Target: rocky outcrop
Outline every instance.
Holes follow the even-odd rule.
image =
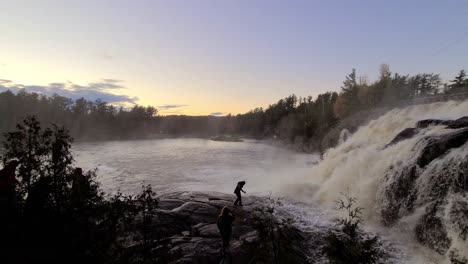
[[[230,263],[256,263],[255,259],[260,259],[266,263],[273,263],[275,257],[271,249],[269,236],[265,232],[267,222],[275,225],[270,227],[274,230],[274,237],[279,240],[273,242],[279,244],[279,251],[283,246],[280,263],[307,263],[304,242],[304,236],[301,231],[290,225],[283,225],[279,219],[263,219],[268,216],[265,210],[266,198],[256,197],[244,197],[244,207],[236,207],[232,206],[235,196],[220,193],[172,192],[158,196],[160,206],[156,211],[152,229],[156,231],[151,239],[151,253],[160,256],[159,262],[170,263],[220,263],[222,258],[221,249],[221,241],[216,221],[220,211],[224,206],[228,206],[236,217],[233,226],[232,238],[229,253]],[[139,246],[129,244],[128,251],[135,250]]]
[[[436,137],[429,137],[427,144],[422,151],[418,159],[417,164],[421,167],[425,166],[435,159],[445,154],[448,150],[460,147],[468,141],[468,128]]]
[[[428,126],[439,125],[443,125],[447,127],[448,128],[455,129],[457,128],[468,127],[468,116],[467,116],[454,120],[448,120],[430,119],[422,120],[417,122],[416,127],[419,128],[427,128]]]
[[[417,134],[423,129],[427,128],[430,126],[444,126],[448,129],[453,129],[468,128],[468,115],[455,120],[449,120],[429,119],[421,120],[416,123],[416,127],[412,128],[406,128],[396,135],[394,139],[387,144],[386,147],[397,143],[403,140],[409,139],[413,137]],[[467,131],[458,131],[449,135],[445,135],[440,138],[427,138],[432,141],[426,152],[429,162],[433,159],[437,157],[437,155],[434,156],[430,153],[445,153],[445,151],[451,148],[461,146],[464,142]],[[428,161],[423,159],[420,161],[424,163]],[[447,149],[443,146],[447,143]]]

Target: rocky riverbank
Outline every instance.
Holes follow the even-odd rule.
[[[156,231],[151,239],[151,253],[159,257],[160,261],[170,263],[219,263],[223,258],[221,252],[221,241],[216,223],[217,217],[224,206],[229,206],[236,218],[233,224],[233,231],[231,243],[228,255],[232,262],[227,263],[308,263],[306,248],[305,244],[306,234],[291,225],[287,218],[278,218],[275,213],[277,201],[269,198],[257,197],[244,197],[244,207],[232,207],[234,196],[221,193],[173,192],[158,196],[158,208],[154,217],[152,229]],[[132,251],[138,252],[141,244],[129,244],[125,247],[130,259]]]

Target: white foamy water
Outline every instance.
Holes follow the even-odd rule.
[[[453,151],[425,167],[416,183],[421,191],[417,199],[415,210],[401,217],[393,227],[385,227],[380,224],[381,216],[380,211],[388,202],[383,194],[400,169],[412,165],[424,144],[422,140],[425,136],[442,134],[450,132],[442,126],[434,126],[421,130],[415,137],[384,148],[399,132],[408,127],[414,127],[417,121],[430,118],[453,119],[468,115],[468,102],[445,102],[426,105],[420,105],[391,111],[359,129],[353,134],[343,133],[347,138],[336,147],[327,151],[321,161],[317,164],[318,156],[298,153],[249,140],[240,143],[232,142],[218,142],[200,139],[175,139],[84,143],[73,145],[78,166],[88,169],[98,167],[98,178],[104,190],[112,192],[118,190],[134,193],[139,191],[142,183],[151,184],[157,192],[180,190],[232,192],[238,180],[247,180],[246,191],[250,194],[285,196],[287,201],[285,208],[293,213],[299,225],[304,229],[331,226],[330,219],[336,215],[333,202],[338,198],[340,192],[347,192],[357,197],[359,206],[364,207],[365,231],[381,235],[385,245],[394,248],[393,263],[448,263],[448,256],[442,256],[416,242],[414,232],[415,224],[424,211],[424,202],[430,192],[427,175],[438,175],[443,166],[467,157],[468,145]],[[453,209],[468,201],[467,195],[451,194],[446,199],[442,219],[452,242],[450,248],[462,256],[467,256],[468,241],[459,238],[460,221],[468,221],[453,214]]]
[[[124,192],[134,193],[139,192],[142,184],[151,184],[156,191],[190,190],[195,191],[215,191],[232,193],[238,181],[245,180],[247,184],[245,190],[252,194],[262,194],[275,193],[288,183],[294,182],[294,178],[303,178],[309,174],[313,163],[318,162],[318,156],[314,155],[299,153],[250,140],[243,142],[221,142],[202,139],[165,139],[161,140],[114,141],[94,143],[81,143],[73,146],[77,165],[87,169],[98,168],[98,179],[101,183],[104,190],[113,192],[119,189]]]
[[[357,205],[365,208],[364,215],[368,229],[382,234],[408,253],[402,252],[402,258],[407,259],[408,263],[449,263],[450,251],[454,251],[462,258],[468,258],[468,240],[462,238],[462,228],[467,225],[468,220],[456,207],[468,205],[468,196],[466,192],[450,193],[443,201],[442,205],[445,209],[441,213],[441,219],[451,241],[451,245],[445,256],[441,256],[423,247],[419,246],[414,237],[415,227],[424,211],[426,205],[430,203],[433,195],[434,183],[438,178],[458,172],[450,172],[451,168],[456,169],[460,161],[465,161],[468,157],[468,144],[452,150],[423,168],[417,168],[420,176],[415,183],[417,191],[414,211],[401,211],[403,215],[392,228],[387,228],[380,225],[382,208],[387,208],[389,201],[386,193],[401,174],[403,169],[412,167],[416,162],[418,155],[426,144],[425,138],[430,135],[440,135],[455,131],[441,126],[431,126],[422,130],[412,138],[388,147],[385,147],[399,132],[406,128],[415,127],[417,121],[425,119],[456,119],[468,115],[468,101],[462,102],[451,101],[424,105],[419,105],[391,111],[366,125],[361,127],[345,141],[325,153],[323,160],[313,167],[310,174],[292,193],[300,194],[300,198],[313,200],[327,208],[337,199],[337,193],[344,192],[349,193],[358,198]],[[304,188],[303,182],[307,182],[314,187]]]

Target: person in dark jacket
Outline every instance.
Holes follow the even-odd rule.
[[[235,202],[234,201],[234,206],[238,206],[236,205],[242,206],[242,201],[241,192],[246,193],[243,189],[244,186],[246,182],[244,181],[239,181],[234,191],[234,194],[236,194],[237,198]]]
[[[235,216],[231,214],[231,212],[228,207],[223,207],[219,216],[218,215],[217,224],[222,240],[222,252],[224,256],[226,252],[226,250],[229,246],[232,232],[232,224],[235,219]]]
[[[4,168],[0,170],[0,196],[2,200],[5,200],[10,202],[14,200],[16,193],[15,188],[16,190],[16,185],[18,182],[16,178],[16,172],[15,174],[16,169],[19,164],[18,160],[13,160],[8,163]]]
[[[75,168],[72,178],[72,182],[71,195],[73,201],[76,202],[81,202],[83,199],[84,195],[86,191],[87,184],[87,180],[85,176],[83,174],[83,170],[80,168]]]

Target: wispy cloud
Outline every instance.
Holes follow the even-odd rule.
[[[9,80],[4,79],[0,79],[0,85],[5,85],[11,83],[11,81]]]
[[[77,90],[80,89],[89,89],[102,91],[105,90],[113,90],[126,88],[120,83],[124,82],[122,80],[110,79],[102,79],[101,81],[97,82],[92,82],[85,86],[78,85],[68,81],[68,85]]]
[[[113,91],[125,88],[122,84],[123,80],[107,79],[103,79],[97,82],[93,82],[86,85],[79,85],[69,81],[65,83],[51,83],[47,85],[30,85],[16,84],[8,80],[0,79],[0,91],[10,90],[13,92],[17,92],[22,89],[24,89],[29,92],[34,92],[50,96],[56,94],[76,100],[82,97],[92,101],[99,99],[109,103],[126,103],[135,104],[138,98],[122,94],[114,94]]]
[[[222,112],[213,112],[208,115],[213,116],[221,116],[225,114]]]
[[[165,111],[163,110],[167,110],[177,108],[188,106],[189,105],[181,104],[165,104],[167,105],[163,105],[156,107],[159,109]]]

